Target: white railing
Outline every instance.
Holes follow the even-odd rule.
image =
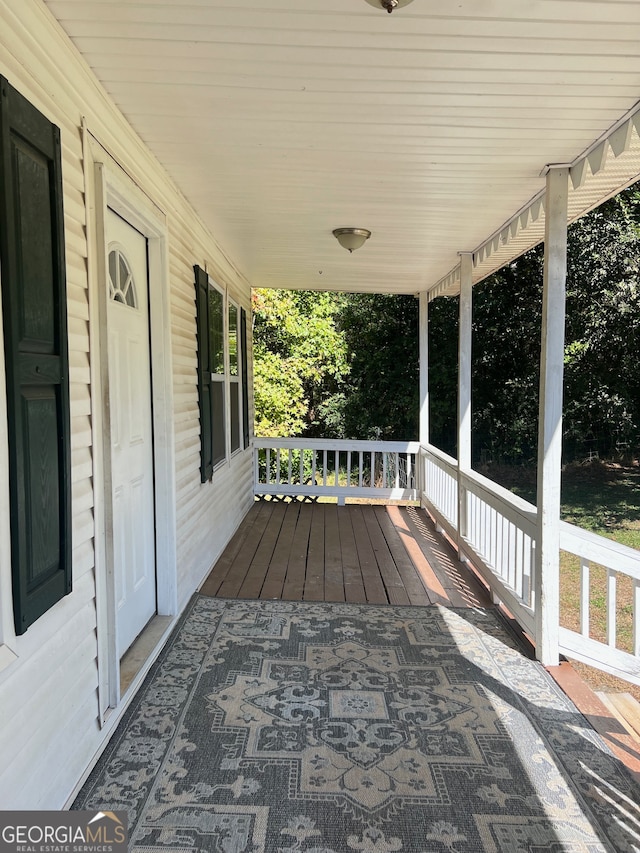
[[[416,500],[419,496],[416,462],[420,445],[416,442],[387,442],[284,438],[254,438],[254,490],[256,495],[305,496],[322,496],[337,497],[340,503],[348,497],[362,497],[404,500]]]
[[[561,550],[575,557],[575,570],[578,580],[575,595],[579,602],[579,630],[575,631],[565,627],[560,628],[560,652],[640,685],[640,552],[562,521],[560,531]],[[596,595],[601,601],[604,597],[604,617],[599,623],[591,618],[592,602]]]
[[[472,471],[458,473],[457,461],[430,445],[422,448],[421,458],[424,469],[425,489],[421,500],[460,551],[460,556],[469,559],[486,581],[495,597],[504,603],[527,631],[532,632],[534,628],[534,599],[535,543],[537,516],[535,507],[492,481]]]
[[[535,642],[535,554],[538,519],[536,507],[490,480],[472,471],[459,472],[455,460],[429,444],[421,448],[420,458],[424,488],[421,501],[433,516],[437,526],[444,530],[458,548],[461,558],[469,559],[487,583],[495,599],[502,601]],[[564,626],[568,619],[562,601],[559,653],[584,662],[640,685],[640,552],[562,521],[560,531],[560,548],[564,553],[561,572],[571,572],[566,555],[574,555],[578,579],[574,594],[579,603],[579,631]],[[601,602],[600,613],[604,609],[604,625],[590,618],[593,600],[597,598]]]
[[[458,519],[458,496],[457,461],[433,446],[422,447],[420,456],[423,475],[423,500],[433,512],[439,524],[453,540],[457,541]]]

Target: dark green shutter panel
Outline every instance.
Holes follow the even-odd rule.
[[[198,265],[194,266],[196,293],[197,333],[198,395],[200,417],[201,439],[201,482],[205,482],[211,479],[213,472],[212,411],[212,394],[211,371],[209,347],[209,301],[208,294],[209,290],[208,275]]]
[[[247,315],[245,310],[241,307],[240,316],[240,333],[242,384],[242,403],[244,448],[248,448],[250,441],[249,408],[248,381],[247,346]]]
[[[9,439],[9,469],[13,595],[16,631],[19,635],[71,590],[72,564],[69,388],[60,131],[0,76],[1,103],[0,108],[0,255]]]

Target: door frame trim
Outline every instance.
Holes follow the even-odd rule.
[[[91,396],[93,452],[98,690],[100,724],[104,725],[112,710],[120,705],[120,662],[117,650],[117,629],[113,559],[113,522],[107,338],[107,268],[106,211],[109,206],[147,238],[148,250],[150,354],[153,439],[157,614],[167,616],[177,615],[177,558],[175,469],[168,234],[166,216],[85,128],[85,168],[87,199],[89,302],[91,362]]]

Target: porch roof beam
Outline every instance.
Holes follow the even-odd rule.
[[[572,222],[640,178],[640,104],[638,104],[567,166],[570,178],[567,205],[567,222]],[[509,219],[473,250],[473,284],[477,283],[545,240],[546,188],[541,190]],[[428,289],[430,300],[442,295],[457,295],[460,285],[460,269],[458,265]],[[546,165],[540,174],[546,174]]]

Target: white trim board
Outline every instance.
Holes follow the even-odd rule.
[[[84,124],[85,182],[88,202],[89,260],[89,291],[92,361],[91,365],[94,463],[94,491],[101,499],[96,501],[96,597],[97,615],[100,722],[104,725],[109,709],[118,707],[120,702],[119,660],[116,649],[114,588],[110,555],[112,546],[110,494],[110,430],[108,412],[104,402],[108,396],[108,378],[106,336],[106,264],[105,213],[108,206],[129,221],[147,238],[150,287],[150,322],[154,448],[156,531],[157,610],[159,615],[176,616],[177,610],[176,504],[170,305],[167,222],[163,213],[120,167],[91,134]]]

